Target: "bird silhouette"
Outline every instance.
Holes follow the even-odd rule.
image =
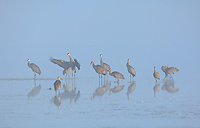
[[[157,83],[157,79],[160,79],[159,73],[157,72],[156,71],[156,66],[154,66],[154,71],[153,75],[156,80],[156,84]]]
[[[178,71],[179,71],[179,69],[174,67],[170,67],[166,69],[165,72],[165,76],[164,81],[168,75],[169,73],[172,78],[171,74],[173,74]]]
[[[34,63],[30,63],[30,59],[26,60],[28,61],[28,64],[27,64],[29,68],[31,68],[34,73],[34,85],[36,85],[36,74],[37,72],[40,76],[41,75],[41,71],[39,67],[35,64]]]
[[[127,69],[130,74],[130,82],[131,80],[131,74],[133,78],[136,74],[135,71],[135,69],[130,65],[129,64],[129,58],[127,61],[126,67],[127,65]]]
[[[61,82],[60,79],[62,78],[58,77],[56,81],[54,83],[54,88],[56,92],[56,96],[57,95],[57,91],[60,90],[61,86]]]
[[[92,60],[90,66],[92,64],[95,71],[97,71],[95,72],[99,74],[99,85],[100,83],[100,75],[106,75],[107,73],[105,69],[100,65],[95,65],[93,61]]]
[[[117,71],[113,71],[111,74],[111,68],[109,71],[109,75],[112,76],[117,79],[117,83],[119,83],[119,79],[125,79],[123,75],[119,72]]]

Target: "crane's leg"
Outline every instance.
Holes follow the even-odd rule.
[[[100,73],[99,75],[99,88],[100,86]]]
[[[102,73],[101,75],[101,87],[102,85]]]
[[[117,84],[119,84],[119,78],[117,81]]]
[[[34,71],[34,86],[36,86],[36,73]]]
[[[131,82],[131,73],[130,75],[130,84]]]

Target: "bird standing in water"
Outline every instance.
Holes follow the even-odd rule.
[[[102,54],[100,54],[101,60],[100,58],[100,63],[102,67],[107,71],[105,72],[109,72],[110,68],[111,69],[109,65],[108,64],[103,62],[102,58]],[[108,74],[107,77],[108,79]]]
[[[33,63],[30,63],[30,59],[26,60],[28,61],[28,64],[27,64],[29,68],[31,68],[34,73],[34,80],[36,86],[36,74],[37,72],[40,76],[41,72],[40,68],[35,64]]]
[[[136,75],[135,70],[130,64],[129,66],[129,58],[127,61],[126,67],[127,65],[127,69],[130,74],[130,83],[131,81],[131,75],[134,77]]]
[[[107,74],[106,70],[100,65],[95,65],[93,61],[92,61],[90,65],[93,64],[93,67],[97,74],[98,72],[99,76],[99,86],[100,84],[100,75],[103,75],[101,74],[106,75]]]
[[[156,66],[154,66],[154,71],[153,75],[156,80],[156,84],[157,83],[157,79],[160,79],[159,73],[157,72],[156,71]]]
[[[60,79],[62,78],[58,77],[56,81],[54,83],[54,88],[56,92],[56,96],[57,95],[57,91],[61,88],[61,83]]]

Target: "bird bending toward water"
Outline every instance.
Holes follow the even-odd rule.
[[[57,91],[61,88],[61,83],[60,79],[62,78],[58,77],[56,81],[54,83],[54,88],[56,92],[56,96],[57,95]]]
[[[171,77],[171,74],[173,74],[178,71],[180,70],[174,67],[169,67],[171,68],[167,68],[165,71],[165,76],[164,81],[168,75],[169,73]]]
[[[127,69],[130,74],[130,82],[131,80],[131,75],[134,77],[136,75],[135,70],[130,64],[129,66],[129,58],[127,61],[126,67],[127,65]]]
[[[36,64],[32,63],[30,63],[30,59],[26,60],[28,61],[28,67],[30,67],[34,73],[34,81],[36,81],[36,74],[37,72],[40,76],[41,73],[41,70],[40,69]],[[36,83],[35,82],[35,84],[36,84]]]
[[[160,79],[159,73],[157,72],[156,71],[156,66],[154,66],[154,71],[153,75],[156,80],[156,84],[157,83],[157,79]]]
[[[120,72],[114,71],[111,73],[111,68],[109,71],[109,75],[112,76],[117,79],[118,84],[119,83],[119,79],[126,79],[124,77]]]

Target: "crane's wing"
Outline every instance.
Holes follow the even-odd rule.
[[[67,62],[63,60],[59,59],[55,59],[52,57],[50,57],[50,61],[55,64],[56,64],[61,67],[65,69],[67,69],[71,66],[69,66],[69,62]]]
[[[129,73],[135,76],[136,75],[135,70],[132,66],[129,65],[128,70]]]
[[[40,69],[36,64],[32,63],[31,62],[30,67],[34,73],[35,72],[38,73],[40,75],[41,74],[41,70]]]
[[[74,58],[75,64],[75,65],[78,69],[79,71],[80,69],[80,63],[75,59]]]

